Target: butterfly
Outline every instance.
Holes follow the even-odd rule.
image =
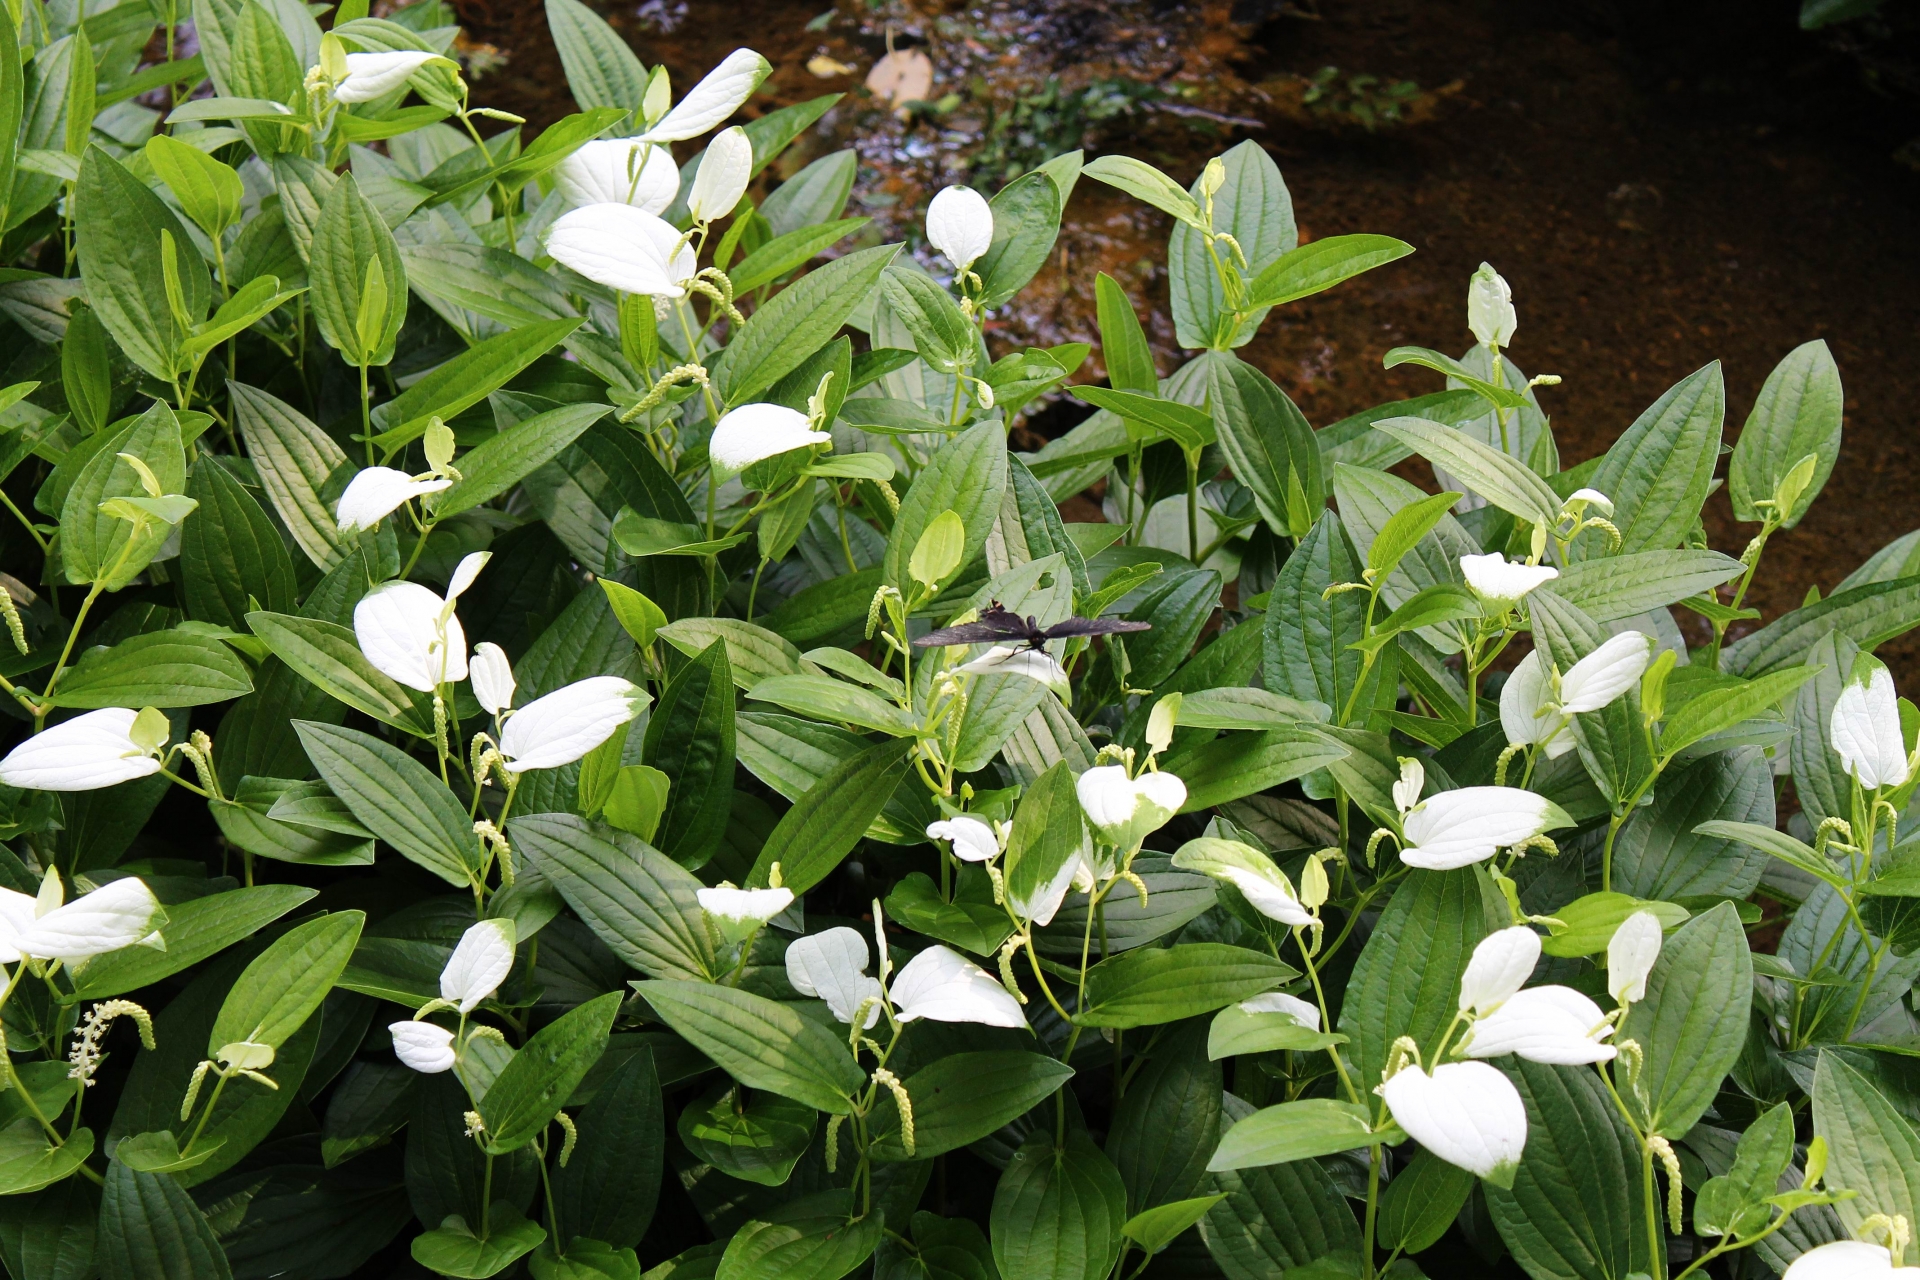
[[[997,641],[1019,641],[1036,650],[1041,649],[1049,640],[1149,630],[1150,623],[1113,619],[1093,620],[1075,617],[1042,629],[1033,616],[1022,618],[993,601],[979,621],[935,630],[913,641],[916,646],[924,647],[983,643]]]

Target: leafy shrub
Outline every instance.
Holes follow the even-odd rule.
[[[446,29],[348,4],[324,36],[300,5],[197,3],[198,55],[136,71],[154,23],[144,0],[88,16],[32,4],[0,33],[7,253],[66,273],[10,267],[0,292],[16,351],[0,443],[12,482],[5,687],[21,739],[0,762],[0,961],[5,962],[0,1257],[15,1277],[348,1276],[394,1241],[441,1275],[839,1277],[1400,1275],[1446,1234],[1543,1277],[1874,1273],[1909,1255],[1920,1175],[1912,1053],[1914,712],[1870,650],[1920,621],[1913,534],[1820,598],[1727,643],[1770,536],[1804,516],[1839,454],[1841,385],[1823,344],[1793,351],[1764,385],[1725,474],[1735,514],[1760,530],[1738,560],[1706,547],[1699,515],[1720,463],[1724,391],[1715,365],[1667,391],[1603,457],[1563,469],[1532,380],[1510,359],[1517,313],[1491,267],[1469,284],[1470,351],[1393,350],[1446,385],[1315,431],[1269,378],[1235,356],[1269,312],[1411,251],[1377,234],[1299,243],[1281,175],[1251,144],[1209,162],[1191,190],[1132,159],[1059,156],[986,198],[952,187],[926,213],[946,282],[883,244],[806,265],[856,234],[844,157],[823,158],[753,205],[751,181],[832,99],[722,128],[769,69],[742,50],[679,99],[576,0],[547,8],[580,110],[529,141],[468,98]],[[1169,214],[1173,315],[1193,359],[1162,380],[1124,291],[1096,282],[1107,386],[1074,388],[1097,412],[1036,455],[1009,453],[1008,425],[1082,366],[1086,346],[992,353],[981,327],[1044,263],[1079,180],[1106,181]],[[1101,485],[1111,524],[1063,523],[1057,501]],[[1447,488],[1431,497],[1387,469],[1419,453]],[[1760,901],[1785,923],[1774,955],[1749,950]],[[1782,830],[1775,779],[1790,776],[1798,809]],[[1688,649],[1673,606],[1711,639]],[[681,168],[669,145],[713,135]]]

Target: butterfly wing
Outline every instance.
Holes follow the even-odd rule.
[[[983,615],[979,621],[936,630],[914,641],[915,646],[924,647],[985,643],[1002,640],[1030,638],[1031,630],[1025,620],[1001,607],[995,602]]]
[[[1045,638],[1050,640],[1064,638],[1136,632],[1152,629],[1150,623],[1117,619],[1096,619],[1072,618],[1045,629]]]

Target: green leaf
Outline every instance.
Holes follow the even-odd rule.
[[[1262,146],[1248,139],[1221,154],[1225,180],[1211,202],[1214,230],[1231,234],[1245,258],[1243,275],[1258,273],[1276,259],[1298,247],[1298,234],[1291,198],[1277,165]],[[1215,257],[1231,271],[1241,271],[1240,258],[1227,243],[1209,246],[1197,229],[1184,223],[1174,227],[1168,243],[1168,276],[1177,343],[1183,347],[1237,348],[1249,342],[1268,313],[1265,307],[1251,307],[1235,329]],[[1189,189],[1189,198],[1201,204],[1204,170]]]
[[[1122,1234],[1136,1242],[1149,1254],[1157,1253],[1188,1228],[1193,1226],[1224,1198],[1223,1192],[1165,1204],[1136,1215],[1123,1224]]]
[[[852,1200],[849,1192],[831,1190],[797,1200],[747,1220],[728,1243],[715,1274],[715,1280],[838,1280],[866,1262],[882,1238],[882,1215],[875,1211],[856,1218],[851,1216]]]
[[[260,885],[217,893],[170,906],[164,932],[166,951],[131,946],[87,961],[73,976],[74,1001],[95,1000],[122,994],[152,984],[208,958],[247,937],[313,898],[317,890],[293,885]]]
[[[431,371],[393,400],[381,405],[373,424],[380,429],[373,442],[386,456],[424,435],[433,416],[450,419],[502,387],[581,326],[578,317],[537,322],[490,337]]]
[[[385,365],[392,360],[395,342],[406,315],[408,296],[405,269],[392,233],[350,173],[340,176],[326,197],[315,226],[309,262],[314,317],[326,342],[355,366]]]
[[[1134,950],[1099,962],[1087,972],[1085,1005],[1074,1015],[1077,1025],[1122,1028],[1156,1025],[1204,1014],[1272,988],[1298,975],[1295,969],[1269,956],[1244,948],[1215,943],[1186,943],[1167,948]]]
[[[611,407],[603,404],[566,405],[532,416],[491,438],[459,458],[461,477],[453,486],[430,497],[429,506],[435,520],[443,520],[502,495],[537,468],[554,459],[587,429],[608,413]]]
[[[1350,234],[1319,239],[1283,254],[1255,278],[1249,287],[1253,306],[1271,307],[1316,294],[1363,273],[1414,253],[1412,245],[1391,237],[1368,234]]]
[[[1227,1195],[1200,1223],[1201,1234],[1214,1261],[1231,1280],[1263,1280],[1339,1252],[1358,1253],[1362,1237],[1352,1209],[1318,1161],[1300,1162],[1212,1174],[1203,1186],[1212,1186]],[[1253,1110],[1247,1103],[1228,1098],[1228,1121],[1247,1116]]]
[[[162,262],[162,236],[170,236],[174,245],[181,298],[189,324],[205,316],[213,294],[209,275],[184,228],[164,203],[133,173],[98,147],[90,147],[81,161],[74,218],[77,247],[89,304],[123,352],[142,369],[169,384],[183,367],[178,346],[189,336],[177,319],[167,293]]]
[[[92,308],[76,301],[71,305],[67,333],[61,344],[61,384],[72,420],[90,435],[97,433],[107,422],[111,410],[112,388],[108,335]],[[0,52],[0,78],[4,77],[5,52]],[[4,44],[5,36],[0,32],[0,44]],[[4,97],[4,88],[0,86],[0,97]],[[0,151],[6,143],[0,139]]]
[[[1443,373],[1452,381],[1461,383],[1488,404],[1505,410],[1522,410],[1528,406],[1526,395],[1507,385],[1504,375],[1497,381],[1488,381],[1493,375],[1490,370],[1483,376],[1465,363],[1441,352],[1419,346],[1401,346],[1390,349],[1383,357],[1383,367],[1389,369],[1411,364]]]
[[[1451,508],[1463,495],[1457,492],[1444,492],[1417,500],[1395,511],[1372,540],[1367,552],[1367,569],[1377,578],[1387,577],[1397,569],[1406,555],[1446,518]]]
[[[1189,794],[1181,812],[1198,812],[1302,777],[1346,758],[1349,750],[1306,725],[1245,734],[1235,734],[1171,753],[1162,766],[1185,780]]]
[[[1638,1041],[1647,1057],[1639,1078],[1652,1102],[1640,1118],[1650,1131],[1676,1137],[1685,1134],[1710,1104],[1745,1045],[1752,992],[1752,966],[1745,934],[1733,904],[1724,903],[1683,926],[1667,940],[1647,982],[1645,1000],[1633,1006],[1619,1034]]]
[[[781,865],[782,884],[799,896],[821,882],[848,855],[883,809],[909,768],[911,739],[897,739],[874,745],[838,764],[791,807],[766,840],[746,880],[749,885],[766,886],[774,863]]]
[[[100,508],[115,498],[146,496],[145,479],[122,455],[140,459],[157,480],[163,493],[180,493],[186,482],[184,443],[179,420],[165,403],[157,400],[146,412],[100,443],[75,476],[60,506],[61,564],[69,583],[99,583],[109,590],[119,590],[146,568],[173,530],[160,520],[149,520],[138,526]]]
[[[999,190],[990,201],[994,229],[990,246],[973,267],[982,282],[980,305],[989,309],[1001,307],[1027,285],[1053,254],[1066,197],[1052,174],[1042,168],[1023,175]]]
[[[118,706],[189,707],[225,701],[250,692],[254,688],[246,667],[222,641],[180,630],[167,630],[131,637],[110,648],[88,649],[63,676],[51,700],[54,706],[87,709]]]
[[[432,737],[431,723],[416,704],[411,691],[375,668],[362,652],[352,629],[335,623],[261,611],[246,615],[248,626],[282,662],[334,698],[381,721],[423,739]]]
[[[1319,1157],[1366,1146],[1380,1139],[1373,1133],[1368,1109],[1360,1104],[1326,1098],[1311,1098],[1276,1105],[1256,1112],[1235,1124],[1223,1137],[1207,1168],[1217,1171],[1277,1164]]]
[[[1451,1225],[1475,1187],[1474,1175],[1421,1149],[1397,1174],[1381,1196],[1376,1232],[1379,1247],[1410,1254],[1419,1253],[1437,1243]]]
[[[1766,513],[1755,502],[1772,500],[1781,481],[1809,454],[1817,458],[1812,476],[1788,510],[1778,513],[1783,528],[1795,526],[1827,483],[1841,448],[1844,397],[1838,368],[1824,340],[1815,340],[1795,348],[1769,374],[1733,450],[1728,469],[1728,489],[1736,520],[1760,522]]]
[[[741,1083],[774,1092],[830,1114],[847,1115],[866,1077],[847,1050],[844,1037],[801,1015],[791,1007],[745,991],[703,982],[655,981],[637,984],[637,989],[662,1020]]]
[[[821,224],[804,226],[777,236],[751,251],[728,271],[737,296],[773,283],[868,224],[871,218],[856,217],[831,220]]]
[[[735,755],[735,697],[725,644],[717,640],[669,681],[647,721],[643,759],[663,773],[670,787],[652,842],[682,865],[697,869],[710,859],[723,838],[733,802]]]
[[[916,350],[929,367],[943,374],[953,374],[972,367],[978,352],[978,333],[948,291],[918,268],[891,268],[882,274],[880,296],[912,335]]]
[[[1343,714],[1359,678],[1361,655],[1345,646],[1362,636],[1365,604],[1358,591],[1325,596],[1330,585],[1358,580],[1362,570],[1337,513],[1324,513],[1282,566],[1273,586],[1263,626],[1263,684],[1272,692],[1332,708],[1335,715]]]
[[[1873,582],[1841,591],[1815,603],[1791,611],[1727,647],[1722,656],[1722,670],[1752,678],[1780,667],[1801,664],[1812,647],[1829,633],[1838,633],[1868,651],[1920,625],[1920,575]]]
[[[419,762],[393,746],[356,730],[301,720],[294,725],[311,761],[329,786],[365,827],[406,857],[453,886],[467,888],[477,873],[479,853],[471,819],[450,791]]]
[[[53,1146],[38,1119],[23,1117],[0,1129],[0,1194],[13,1195],[34,1192],[71,1176],[91,1155],[94,1144],[92,1131],[84,1128],[75,1131],[61,1144]]]
[[[1159,381],[1148,342],[1130,299],[1117,281],[1103,272],[1096,275],[1096,307],[1103,357],[1113,390],[1158,397]]]
[[[172,192],[188,216],[210,237],[216,237],[239,222],[245,191],[236,171],[194,146],[162,133],[147,140],[142,154]],[[82,148],[71,148],[78,155]]]
[[[1551,528],[1556,522],[1562,501],[1550,486],[1520,460],[1491,447],[1457,429],[1420,418],[1402,417],[1377,421],[1372,426],[1406,445],[1469,486],[1471,490],[1497,507],[1533,525]]]
[[[1731,728],[1793,696],[1802,685],[1819,673],[1819,669],[1808,665],[1773,670],[1766,674],[1730,687],[1710,689],[1688,700],[1669,716],[1660,732],[1659,749],[1663,755],[1671,755],[1698,741]]]
[[[116,1160],[108,1164],[101,1202],[97,1260],[104,1280],[230,1280],[232,1273],[225,1254],[205,1217],[172,1175],[139,1172]]]
[[[658,635],[687,657],[697,657],[716,640],[725,642],[730,671],[735,685],[749,692],[762,681],[775,676],[798,674],[804,672],[799,649],[781,635],[761,627],[735,619],[716,617],[688,617],[658,628]]]
[[[1234,1056],[1286,1050],[1301,1052],[1320,1051],[1346,1042],[1346,1036],[1318,1031],[1287,1014],[1276,1011],[1248,1012],[1234,1004],[1216,1014],[1209,1026],[1208,1055],[1216,1060]]]
[[[869,1123],[876,1160],[927,1159],[975,1142],[1030,1111],[1056,1092],[1075,1074],[1072,1068],[1050,1057],[1026,1051],[981,1051],[950,1054],[916,1071],[903,1082],[912,1101],[916,1145],[911,1155],[902,1147],[898,1111],[891,1093],[883,1095]]]
[[[1250,489],[1269,528],[1278,535],[1302,538],[1311,529],[1324,505],[1326,488],[1319,446],[1309,424],[1288,396],[1265,374],[1235,357],[1222,356],[1208,368],[1208,400],[1221,445],[1237,478]]]
[[[900,248],[892,245],[859,250],[824,265],[774,296],[758,309],[741,330],[733,336],[711,370],[715,394],[728,406],[749,402],[805,360],[836,333],[863,301],[875,292],[881,274]]]
[[[1555,908],[1553,918],[1560,922],[1542,942],[1542,949],[1546,954],[1566,958],[1596,955],[1606,950],[1616,930],[1629,916],[1644,910],[1656,914],[1664,928],[1675,928],[1689,918],[1684,908],[1668,902],[1650,902],[1618,891],[1597,891],[1585,894]]]
[[[907,563],[920,540],[935,520],[950,510],[958,515],[967,531],[960,563],[964,565],[980,554],[999,515],[1008,474],[1006,430],[1002,424],[989,420],[958,434],[939,448],[903,497],[888,542],[884,565],[885,582],[904,591],[913,589]]]
[[[498,1274],[546,1240],[547,1232],[505,1203],[497,1202],[489,1209],[487,1237],[478,1237],[460,1215],[448,1218],[440,1227],[413,1238],[410,1248],[413,1261],[442,1275],[479,1280]]]
[[[29,1196],[0,1199],[0,1254],[12,1274],[32,1275],[43,1280],[89,1280],[96,1275],[95,1264],[99,1193],[84,1179],[72,1178]]]
[[[348,459],[338,443],[290,405],[263,391],[235,382],[227,383],[238,427],[267,496],[294,540],[315,566],[331,570],[345,555],[331,508],[319,497],[331,475]]]
[[[591,1101],[578,1114],[579,1141],[569,1163],[551,1171],[555,1234],[566,1241],[582,1236],[606,1242],[617,1248],[633,1248],[639,1243],[653,1215],[661,1180],[665,1128],[659,1082],[652,1052],[644,1049],[632,1054],[599,1084]]]
[[[1443,872],[1414,870],[1395,890],[1355,964],[1339,1013],[1338,1030],[1349,1037],[1355,1080],[1380,1080],[1393,1040],[1408,1034],[1424,1045],[1433,1045],[1456,1013],[1459,983],[1473,950],[1489,931],[1491,892],[1475,867]]]
[[[547,25],[562,62],[571,94],[580,108],[614,107],[631,113],[641,106],[648,83],[647,70],[628,45],[596,12],[578,0],[545,0]]]
[[[791,1178],[793,1168],[813,1140],[819,1114],[811,1108],[769,1092],[756,1093],[750,1100],[743,1097],[739,1086],[727,1082],[682,1110],[676,1127],[683,1142],[695,1157],[730,1177],[766,1186],[781,1186]]]
[[[1159,437],[1170,439],[1190,452],[1215,442],[1217,433],[1214,420],[1205,410],[1145,393],[1080,385],[1071,390],[1077,398],[1120,415],[1128,424],[1130,433],[1147,440]]]
[[[1741,575],[1746,567],[1739,561],[1716,552],[1696,549],[1672,549],[1636,552],[1574,562],[1562,569],[1553,586],[1555,593],[1601,623],[1619,621],[1696,597]]]
[[[1044,1276],[1054,1280],[1100,1280],[1112,1269],[1121,1248],[1120,1230],[1127,1216],[1125,1188],[1116,1169],[1080,1128],[1068,1129],[1064,1146],[1056,1146],[1051,1125],[1032,1132],[1015,1152],[995,1191],[990,1218],[993,1255],[1001,1275],[1011,1277]]]
[[[712,941],[696,895],[702,883],[679,865],[632,835],[594,827],[574,814],[519,815],[510,820],[509,831],[515,850],[524,851],[601,941],[634,968],[655,978],[702,979],[717,975]]]
[[[255,607],[286,614],[297,608],[297,593],[292,564],[281,536],[258,503],[226,467],[204,456],[194,467],[186,491],[199,505],[181,527],[182,592],[189,617],[239,630],[245,628],[245,615]]]
[[[483,245],[454,242],[401,246],[410,286],[431,301],[438,299],[451,323],[465,332],[470,320],[461,312],[469,312],[515,329],[548,321],[574,319],[576,308],[554,278],[512,252]]]
[[[1796,838],[1773,827],[1751,822],[1713,820],[1694,827],[1696,833],[1716,838],[1739,841],[1779,859],[1816,878],[1838,887],[1847,883],[1837,870],[1815,854],[1813,849]]]
[[[1774,781],[1768,761],[1758,748],[1747,747],[1714,754],[1698,761],[1670,767],[1651,805],[1636,811],[1619,833],[1613,856],[1613,885],[1642,899],[1676,901],[1690,896],[1717,895],[1740,899],[1754,891],[1766,866],[1764,856],[1744,849],[1732,841],[1696,833],[1703,823],[1719,820],[1760,824],[1770,831],[1775,818]]]
[[[280,936],[246,967],[224,1002],[208,1039],[207,1055],[217,1059],[223,1046],[244,1040],[280,1048],[318,1009],[351,957],[366,917],[362,911],[346,911],[325,915],[302,924]]]
[[[713,540],[706,539],[702,526],[694,523],[662,520],[640,515],[629,508],[622,508],[613,524],[613,536],[622,551],[635,558],[655,556],[710,557],[746,540],[749,535],[744,532]]]
[[[1081,171],[1084,176],[1094,178],[1129,194],[1198,230],[1205,231],[1205,224],[1200,206],[1177,182],[1145,162],[1129,157],[1117,155],[1103,155],[1086,164]]]
[[[1509,1059],[1508,1072],[1527,1107],[1527,1142],[1510,1190],[1482,1184],[1492,1218],[1516,1260],[1532,1275],[1566,1277],[1570,1280],[1622,1280],[1636,1272],[1650,1272],[1647,1225],[1639,1169],[1642,1154],[1597,1074]]]
[[[1155,1043],[1153,1054],[1136,1072],[1115,1112],[1105,1145],[1127,1188],[1129,1210],[1142,1213],[1157,1205],[1183,1200],[1209,1188],[1202,1186],[1223,1113],[1222,1068],[1208,1057],[1202,1028],[1196,1023],[1179,1028]]]
[[[1668,549],[1679,545],[1696,520],[1710,488],[1718,460],[1724,405],[1724,388],[1719,364],[1715,361],[1679,382],[1648,408],[1608,451],[1589,483],[1614,501],[1613,521],[1621,533],[1620,553]],[[1591,531],[1583,537],[1590,558],[1605,541],[1605,534]]]
[[[0,202],[0,227],[11,228],[19,222],[12,207],[24,104],[25,88],[19,34],[16,28],[0,33]]]
[[[779,235],[840,218],[851,192],[858,167],[858,155],[850,148],[827,154],[807,164],[769,195],[759,211],[773,234]]]
[[[1910,1222],[1920,1207],[1920,1141],[1911,1122],[1870,1080],[1835,1053],[1823,1052],[1818,1057],[1812,1093],[1814,1132],[1827,1142],[1829,1157],[1826,1185],[1859,1193],[1835,1206],[1845,1229],[1852,1234],[1871,1214],[1905,1214]],[[1904,1263],[1911,1266],[1916,1252],[1910,1245]]]
[[[504,1154],[533,1140],[544,1130],[606,1048],[607,1039],[623,998],[621,992],[611,992],[575,1007],[539,1030],[520,1047],[481,1099],[480,1109],[486,1124],[487,1148],[490,1155]]]

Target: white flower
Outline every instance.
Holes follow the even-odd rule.
[[[1497,1069],[1479,1061],[1439,1065],[1431,1075],[1411,1064],[1383,1084],[1381,1092],[1396,1122],[1435,1156],[1502,1186],[1510,1186],[1527,1138],[1526,1106],[1510,1081]]]
[[[516,683],[508,657],[498,645],[491,642],[483,642],[474,649],[469,665],[469,678],[475,698],[488,713],[496,716],[511,707],[516,688]]]
[[[1017,1001],[998,980],[947,947],[934,944],[906,963],[892,981],[890,994],[902,1023],[923,1018],[944,1022],[963,1022],[1005,1027],[1022,1027],[1028,1025]]]
[[[395,1054],[402,1063],[417,1072],[432,1074],[447,1071],[455,1065],[457,1055],[452,1046],[453,1033],[448,1029],[423,1021],[404,1020],[388,1024]]]
[[[495,992],[511,970],[515,955],[516,929],[512,918],[481,920],[467,929],[443,969],[440,978],[441,997],[457,1006],[459,1013],[469,1013]]]
[[[651,695],[622,677],[598,676],[578,681],[537,699],[512,714],[506,722],[498,745],[511,773],[560,767],[578,760],[603,743],[648,705]]]
[[[1477,945],[1462,979],[1458,1007],[1463,1012],[1470,1010],[1481,1015],[1489,1013],[1518,992],[1537,965],[1542,950],[1539,935],[1526,925],[1516,925],[1492,933]]]
[[[1173,865],[1182,869],[1194,870],[1232,884],[1255,910],[1268,917],[1294,927],[1304,927],[1317,923],[1317,917],[1302,904],[1284,873],[1263,853],[1241,842],[1210,837],[1188,841],[1174,856]]]
[[[1000,845],[993,829],[988,823],[970,815],[959,815],[953,818],[932,823],[925,829],[929,839],[942,839],[950,842],[954,856],[968,862],[987,862],[1000,853]]]
[[[1895,1269],[1890,1251],[1881,1245],[1858,1241],[1842,1240],[1821,1245],[1800,1255],[1782,1276],[1782,1280],[1893,1280],[1905,1271]]]
[[[1470,589],[1485,601],[1498,605],[1512,605],[1537,587],[1558,577],[1558,570],[1550,566],[1510,562],[1499,552],[1462,556],[1459,565]]]
[[[1249,1014],[1273,1013],[1289,1017],[1301,1025],[1315,1031],[1320,1030],[1320,1010],[1312,1003],[1282,992],[1270,992],[1239,1002],[1238,1009]]]
[[[771,64],[758,53],[743,48],[733,51],[651,129],[639,136],[643,139],[656,142],[678,141],[696,137],[709,131],[735,113],[771,71]]]
[[[646,210],[623,203],[596,203],[570,211],[557,219],[549,231],[545,249],[554,259],[592,281],[620,292],[674,298],[685,296],[685,283],[698,272],[697,257],[673,226]]]
[[[661,214],[678,194],[679,173],[668,148],[630,138],[591,140],[570,154],[555,170],[556,185],[572,209],[603,203],[631,205],[650,214]]]
[[[1156,770],[1130,780],[1123,765],[1110,765],[1085,770],[1076,781],[1077,795],[1088,820],[1103,840],[1118,848],[1131,849],[1147,835],[1163,826],[1186,802],[1188,791],[1178,776]]]
[[[719,887],[699,889],[695,895],[702,909],[717,919],[737,925],[760,925],[780,914],[792,904],[794,896],[791,890],[784,888],[740,889],[724,883]]]
[[[1584,487],[1575,491],[1566,501],[1566,505],[1572,506],[1578,502],[1593,506],[1602,517],[1611,517],[1614,513],[1614,504],[1608,496],[1595,489]]]
[[[1868,681],[1850,681],[1842,690],[1833,707],[1829,723],[1831,746],[1840,756],[1845,770],[1865,789],[1902,787],[1910,775],[1910,765],[1903,741],[1900,717],[1893,679],[1885,666],[1875,666]]]
[[[753,147],[743,127],[733,126],[716,135],[705,150],[693,182],[688,201],[688,211],[695,223],[706,222],[731,213],[745,192],[753,171]]]
[[[491,555],[483,552],[466,556],[457,566],[444,599],[424,586],[400,580],[385,582],[364,596],[354,609],[354,629],[361,651],[378,670],[405,686],[430,694],[438,685],[468,678],[465,633],[455,612],[455,604]]]
[[[1498,850],[1519,844],[1542,832],[1548,815],[1548,800],[1535,793],[1511,787],[1478,786],[1439,793],[1423,802],[1406,816],[1403,827],[1406,842],[1400,857],[1409,866],[1432,870],[1450,870],[1487,859]]]
[[[347,75],[334,89],[334,99],[345,104],[371,101],[399,88],[421,67],[432,62],[452,63],[450,59],[429,52],[414,50],[399,50],[386,52],[346,54]]]
[[[1611,637],[1577,663],[1561,677],[1560,698],[1562,710],[1569,714],[1601,710],[1623,695],[1637,683],[1651,661],[1653,641],[1649,635],[1636,631],[1625,631]]]
[[[996,645],[984,654],[956,668],[956,673],[980,675],[995,674],[1024,675],[1037,681],[1066,699],[1071,695],[1070,680],[1063,666],[1043,648],[1037,649],[1027,645],[1012,646]]]
[[[929,243],[952,263],[957,271],[967,271],[991,246],[994,228],[992,212],[987,200],[970,187],[956,185],[947,187],[935,195],[929,206],[926,221],[926,233]]]
[[[153,940],[156,916],[162,914],[157,900],[141,878],[119,878],[62,906],[63,888],[56,872],[49,870],[38,897],[0,888],[0,963],[15,963],[23,956],[71,963]]]
[[[1608,991],[1615,1001],[1621,1004],[1635,1003],[1644,998],[1647,979],[1661,951],[1662,929],[1659,918],[1649,911],[1640,911],[1631,915],[1617,928],[1609,942],[1607,955]]]
[[[1517,991],[1491,1014],[1473,1023],[1463,1047],[1472,1058],[1486,1058],[1512,1053],[1527,1060],[1550,1065],[1584,1065],[1610,1060],[1616,1056],[1615,1047],[1601,1042],[1613,1033],[1613,1026],[1592,999],[1566,986],[1549,985]]]
[[[858,930],[841,926],[794,940],[786,949],[785,964],[789,983],[800,993],[822,999],[838,1021],[851,1024],[862,1002],[883,995],[880,981],[865,972],[870,956],[867,940]],[[877,999],[867,1010],[862,1028],[873,1028],[882,1011]]]
[[[1468,325],[1479,341],[1485,344],[1502,347],[1508,346],[1517,327],[1517,318],[1509,285],[1490,265],[1483,262],[1470,281],[1468,301]]]
[[[734,408],[722,416],[709,441],[709,459],[718,473],[728,476],[737,474],[757,462],[794,450],[831,442],[832,437],[824,432],[813,430],[807,415],[784,406],[767,403],[751,403]]]
[[[163,767],[156,753],[136,743],[131,736],[139,714],[132,709],[115,707],[91,711],[54,726],[21,742],[0,763],[0,784],[25,789],[49,791],[92,791],[154,774]]]
[[[356,473],[341,496],[336,507],[336,524],[343,535],[374,527],[379,521],[413,498],[449,488],[453,482],[446,479],[417,479],[393,468],[375,466],[362,469]]]
[[[1551,681],[1539,650],[1534,650],[1524,657],[1509,676],[1500,694],[1500,719],[1509,745],[1542,745],[1549,759],[1558,759],[1576,746],[1570,724],[1554,702]]]

